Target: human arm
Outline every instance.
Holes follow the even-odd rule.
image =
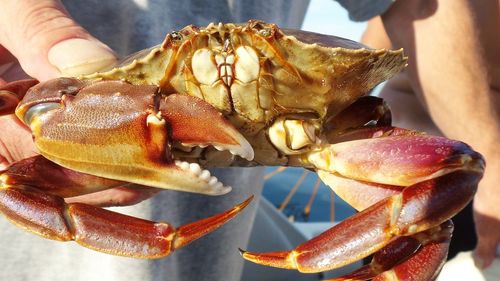
[[[475,198],[474,210],[478,241],[476,249],[477,263],[479,267],[487,267],[495,256],[496,246],[500,239],[500,192],[499,186],[500,152],[498,145],[500,138],[500,126],[499,115],[500,105],[498,97],[500,93],[491,82],[491,75],[483,46],[478,35],[480,27],[468,1],[460,0],[458,1],[397,1],[382,17],[382,22],[395,48],[403,47],[410,58],[405,74],[413,92],[417,94],[437,126],[447,137],[461,140],[469,144],[485,157],[487,164],[486,171]]]

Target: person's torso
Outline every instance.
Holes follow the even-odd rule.
[[[242,1],[232,0],[214,0],[210,1],[198,0],[185,0],[181,1],[163,0],[109,0],[105,1],[89,0],[87,1],[63,1],[68,11],[75,20],[89,30],[91,34],[107,44],[121,56],[127,55],[134,52],[161,43],[167,33],[181,29],[186,26],[192,24],[203,27],[211,22],[231,22],[238,23],[245,22],[251,19],[257,19],[275,23],[282,27],[300,29],[310,0],[290,1],[279,0],[275,1],[263,0]]]

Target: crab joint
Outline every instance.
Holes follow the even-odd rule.
[[[269,128],[268,135],[273,145],[282,152],[290,155],[295,154],[299,154],[303,152],[302,150],[310,145],[315,144],[318,140],[316,136],[316,127],[313,120],[287,120],[284,118],[280,118]]]
[[[164,155],[169,163],[172,161],[172,156],[170,153],[167,125],[165,120],[161,115],[161,111],[159,111],[155,113],[151,113],[147,116],[146,123],[148,129],[150,138],[150,142],[148,148],[152,150],[152,152],[157,153],[154,155]]]

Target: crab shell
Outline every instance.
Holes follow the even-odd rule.
[[[250,21],[246,24],[211,24],[204,28],[188,26],[177,32],[169,33],[161,45],[134,54],[111,70],[81,77],[82,79],[103,80],[121,80],[136,85],[154,85],[159,87],[161,94],[166,95],[181,93],[201,98],[222,112],[252,145],[255,155],[253,163],[228,157],[223,160],[203,161],[204,166],[286,165],[291,163],[284,155],[288,152],[279,151],[269,140],[269,133],[265,130],[277,119],[292,116],[296,119],[317,119],[314,126],[323,131],[324,123],[345,109],[381,82],[387,80],[405,67],[407,59],[401,50],[375,50],[353,41],[337,37],[297,30],[279,29],[276,25],[258,21]]]

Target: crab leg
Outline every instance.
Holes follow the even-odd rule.
[[[267,253],[253,253],[243,251],[243,258],[261,264],[290,269],[297,269],[302,272],[318,272],[337,268],[374,253],[386,246],[396,237],[413,235],[439,225],[448,220],[468,203],[472,198],[484,167],[484,163],[480,155],[461,142],[445,139],[447,138],[402,133],[394,136],[352,141],[330,145],[319,151],[309,154],[309,161],[319,169],[318,174],[328,184],[328,175],[333,174],[363,182],[400,186],[402,191],[385,198],[293,250]]]
[[[417,281],[427,281],[436,279],[444,264],[448,253],[448,250],[451,237],[451,231],[448,232],[445,230],[441,232],[442,237],[427,242],[412,256],[390,269],[378,275],[372,280],[377,281],[389,280],[400,281],[406,280]]]
[[[395,237],[400,236],[412,235],[448,220],[460,209],[467,204],[475,190],[473,182],[477,179],[478,174],[473,172],[454,172],[439,178],[430,180],[408,187],[398,196],[392,196],[345,220],[334,227],[291,251],[285,251],[266,253],[257,253],[243,252],[243,258],[260,264],[283,268],[296,269],[302,272],[319,272],[334,269],[365,257],[382,249]],[[447,209],[441,207],[444,201],[450,204],[451,208]],[[456,192],[463,196],[450,197]]]
[[[14,81],[0,87],[0,116],[3,115],[13,114],[15,109],[18,104],[22,99],[26,93],[29,88],[37,84],[39,81],[32,79],[27,79],[23,80]]]
[[[415,235],[399,237],[375,254],[370,264],[366,265],[351,273],[328,281],[365,280],[375,278],[372,280],[421,280],[423,281],[432,280],[436,277],[443,265],[447,254],[453,228],[453,224],[450,220],[441,225]],[[407,273],[411,273],[410,277]]]
[[[184,246],[196,239],[218,228],[235,216],[246,206],[250,203],[251,198],[224,212],[202,220],[176,228],[167,223],[147,221],[117,213],[86,204],[74,203],[67,204],[61,197],[41,191],[33,187],[21,184],[12,186],[11,183],[17,181],[21,183],[22,179],[10,177],[13,173],[7,173],[2,175],[0,183],[0,212],[15,224],[32,232],[50,239],[62,241],[68,241],[73,240],[85,247],[110,254],[140,258],[160,258],[168,255],[174,250]],[[106,185],[115,185],[112,181],[94,179],[95,183]],[[44,182],[49,184],[45,186],[50,187],[50,179]],[[90,174],[86,179],[91,179]],[[68,178],[67,182],[72,182]]]
[[[358,99],[346,109],[335,115],[327,119],[324,125],[324,128],[327,133],[327,138],[330,143],[334,143],[348,140],[344,136],[348,130],[356,128],[358,132],[363,130],[357,129],[366,126],[372,128],[375,126],[379,127],[384,126],[390,126],[392,118],[391,113],[388,106],[383,99],[372,96],[365,96]]]
[[[88,194],[116,187],[127,185],[129,183],[95,176],[78,172],[65,168],[54,163],[39,155],[37,155],[11,164],[4,172],[0,174],[0,187],[11,186],[28,186],[35,187],[39,190],[56,196],[65,198],[70,197]]]

